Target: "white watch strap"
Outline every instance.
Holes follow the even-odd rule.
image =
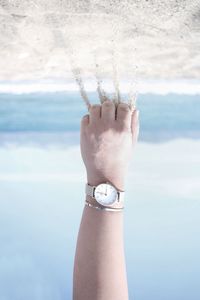
[[[88,184],[86,184],[85,187],[85,191],[86,195],[88,195],[92,197],[93,199],[94,197],[94,193],[96,186],[92,186]],[[118,202],[123,202],[124,200],[124,196],[125,192],[123,191],[117,191],[118,193]]]

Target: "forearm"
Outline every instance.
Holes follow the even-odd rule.
[[[85,207],[83,213],[78,237],[74,269],[74,300],[119,300],[124,300],[128,299],[128,294],[125,265],[123,239],[123,212],[112,212],[99,210],[89,207]]]
[[[92,196],[95,205],[99,205],[103,210],[88,206],[84,208],[83,214],[78,237],[74,269],[74,300],[128,300],[128,295],[123,240],[123,202],[124,180],[130,160],[133,146],[137,140],[138,130],[138,115],[137,111],[131,111],[128,105],[124,103],[120,103],[117,107],[110,101],[106,101],[101,105],[93,105],[90,109],[90,114],[83,117],[81,123],[81,154],[86,167],[87,175],[87,181],[90,187],[88,194]],[[88,197],[87,201],[91,205],[92,200]]]

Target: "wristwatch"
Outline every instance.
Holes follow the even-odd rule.
[[[98,209],[113,210],[122,210],[124,207],[124,191],[120,191],[116,189],[113,185],[107,182],[106,183],[102,183],[96,186],[92,186],[87,183],[85,189],[86,195],[90,196],[92,199],[90,200],[86,200],[86,205],[94,207]]]

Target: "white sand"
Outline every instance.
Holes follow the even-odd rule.
[[[129,77],[134,78],[171,78],[200,78],[200,0],[166,0],[162,1],[148,0],[125,0],[121,1],[113,0],[76,1],[66,0],[37,0],[33,1],[27,0],[18,0],[12,1],[0,0],[0,80],[9,79],[36,79],[57,77],[58,78],[69,78],[73,76],[71,71],[73,67],[85,77],[95,77],[95,73],[100,77],[114,77],[117,70],[121,78]],[[113,65],[116,69],[113,72]]]

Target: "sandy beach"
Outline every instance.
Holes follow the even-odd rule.
[[[113,78],[118,75],[119,79],[126,77],[136,80],[136,78],[149,79],[162,78],[160,79],[200,78],[200,19],[199,10],[200,0],[156,1],[134,1],[128,0],[116,1],[56,1],[52,0],[36,1],[6,1],[0,0],[0,80],[11,79],[21,79],[63,78],[72,79],[75,73],[87,78]]]

